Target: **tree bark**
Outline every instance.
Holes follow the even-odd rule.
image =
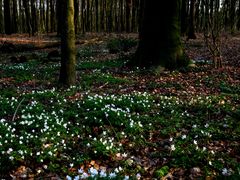
[[[49,5],[49,0],[47,0],[46,3],[46,27],[45,25],[46,29],[47,34],[49,31],[49,8],[50,10]]]
[[[142,27],[139,34],[139,45],[134,58],[133,64],[141,67],[164,67],[170,69],[174,69],[188,65],[189,61],[184,52],[180,40],[180,20],[181,0],[172,0],[157,2],[159,1],[153,1],[145,0],[144,9],[144,14]],[[160,24],[156,24],[159,22]]]
[[[237,29],[240,30],[240,0],[238,2],[238,18],[237,25]]]
[[[23,4],[25,11],[25,18],[26,16],[25,20],[27,28],[27,32],[29,33],[29,36],[32,34],[31,21],[30,17],[29,4],[28,0],[23,0]]]
[[[57,35],[60,36],[61,34],[61,29],[62,25],[61,27],[62,19],[62,0],[56,0],[56,12],[57,26]]]
[[[79,17],[79,0],[74,0],[74,18],[75,32],[77,35],[79,32],[79,20],[80,22]]]
[[[61,67],[59,81],[62,84],[67,86],[74,85],[76,81],[76,68],[75,70],[76,62],[76,55],[75,38],[74,17],[74,0],[64,0],[62,4],[64,8],[63,7],[62,22],[61,45]]]
[[[32,35],[33,37],[38,30],[37,21],[37,15],[36,11],[35,0],[31,0],[31,23]]]
[[[191,1],[190,8],[190,12],[189,25],[188,34],[188,38],[186,39],[196,39],[195,30],[195,8],[196,0],[191,0],[190,3]]]
[[[3,33],[4,31],[4,24],[3,21],[4,23],[3,19],[3,15],[2,8],[1,8],[0,9],[0,33]],[[3,3],[2,0],[0,0],[0,8],[1,6],[2,7]]]
[[[18,31],[18,16],[17,5],[17,1],[15,0],[13,0],[12,6],[13,4],[12,9],[12,33],[17,33]]]
[[[99,32],[99,1],[97,0],[95,0],[95,24],[96,28],[95,26],[96,32]]]
[[[130,32],[130,21],[131,23],[130,15],[132,3],[132,0],[126,0],[126,21],[125,19],[126,23],[126,32]]]
[[[188,16],[187,11],[187,2],[186,0],[182,0],[181,16],[181,33],[183,36],[186,35],[187,29],[187,20]]]
[[[236,9],[236,4],[237,0],[231,0],[230,5],[230,23],[231,33],[234,33],[236,29],[234,28],[236,27],[235,24],[236,20],[235,22],[236,18],[236,11],[235,13]]]
[[[55,15],[54,4],[53,0],[50,0],[50,25],[51,23],[50,28],[50,32],[55,32]]]
[[[4,0],[4,21],[5,33],[9,35],[12,34],[11,20],[10,9],[10,1],[8,0]]]

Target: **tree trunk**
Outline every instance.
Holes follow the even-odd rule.
[[[85,0],[82,0],[81,3],[81,16],[82,14],[81,22],[82,26],[81,27],[82,33],[84,34],[86,30],[86,12],[85,8],[86,8]]]
[[[62,4],[64,8],[63,7],[62,20],[62,24],[61,45],[61,67],[59,81],[62,84],[68,86],[75,84],[76,78],[76,68],[75,70],[76,62],[76,55],[75,38],[74,17],[74,0],[64,0]]]
[[[130,21],[131,23],[130,15],[132,2],[131,1],[133,0],[126,0],[126,21],[125,19],[126,23],[126,32],[130,32]]]
[[[190,12],[189,25],[188,34],[188,38],[186,39],[196,39],[195,30],[195,8],[196,0],[191,0],[190,3],[191,1],[190,8]]]
[[[23,1],[25,0],[19,0],[19,5],[20,15],[19,19],[21,24],[21,32],[26,32],[27,31],[26,28],[26,20],[24,15],[25,15],[24,7],[23,3],[25,3]]]
[[[113,30],[113,1],[110,1],[108,4],[107,9],[106,7],[107,13],[107,30],[108,32],[112,32]]]
[[[0,11],[0,33],[4,33],[4,25],[3,16],[2,7],[3,3],[2,0],[0,0],[0,8],[1,6]]]
[[[51,23],[50,28],[50,32],[54,32],[55,30],[55,15],[54,4],[53,0],[50,0],[50,25]]]
[[[31,23],[32,35],[33,37],[38,30],[37,27],[37,18],[36,20],[37,17],[35,4],[35,0],[31,0]]]
[[[57,35],[60,36],[61,32],[61,28],[62,26],[61,25],[62,21],[61,23],[62,19],[62,0],[56,0],[56,12],[57,26]]]
[[[183,36],[186,35],[187,29],[187,20],[188,16],[187,11],[187,2],[186,0],[182,0],[181,16],[181,33]]]
[[[47,3],[46,6],[46,31],[48,34],[49,30],[49,8],[50,10],[49,5],[49,0],[47,0],[46,3]]]
[[[13,4],[12,9],[12,33],[17,33],[18,31],[18,16],[17,5],[17,1],[15,0],[13,0],[12,6]]]
[[[27,32],[29,33],[29,37],[32,33],[31,24],[30,17],[29,4],[28,0],[23,0],[23,4],[25,11],[25,18],[26,16],[25,20],[27,28]]]
[[[230,23],[231,33],[234,33],[236,29],[235,28],[236,13],[235,10],[236,12],[236,4],[237,0],[231,0],[230,7]]]
[[[136,55],[133,61],[133,64],[142,67],[164,67],[170,69],[174,69],[188,65],[189,60],[184,53],[180,39],[180,20],[181,0],[172,0],[157,2],[159,1],[153,1],[145,0],[144,10],[144,14],[142,27],[139,34],[139,45],[135,55]],[[159,22],[160,24],[156,24]]]
[[[99,32],[99,4],[98,0],[95,0],[95,24],[96,28],[95,26],[96,32]]]
[[[12,33],[11,21],[10,8],[10,1],[8,0],[4,0],[4,21],[5,33],[9,35]]]
[[[238,18],[237,25],[237,29],[240,30],[240,0],[238,2]]]
[[[76,35],[77,34],[79,33],[78,29],[79,31],[79,20],[80,22],[79,17],[79,0],[74,0],[74,20],[75,30]]]

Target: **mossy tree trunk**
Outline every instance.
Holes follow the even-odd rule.
[[[185,66],[187,65],[189,60],[184,53],[180,39],[180,20],[181,0],[154,1],[145,0],[143,12],[144,15],[139,35],[139,39],[140,39],[138,48],[136,52],[135,57],[131,65],[136,65],[142,67],[156,67],[161,66],[170,69],[174,69]]]
[[[76,63],[76,55],[75,38],[74,17],[74,0],[64,0],[66,1],[62,1],[63,8],[62,9],[62,21],[61,42],[61,67],[59,81],[62,84],[66,86],[74,85],[76,80],[76,67],[75,69]]]

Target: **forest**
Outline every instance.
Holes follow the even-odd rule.
[[[64,179],[68,180],[91,179],[120,179],[124,180],[157,179],[240,179],[240,0],[168,0],[164,1],[136,0],[0,0],[0,179]]]

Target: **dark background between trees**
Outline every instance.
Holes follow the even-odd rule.
[[[75,29],[76,34],[81,34],[87,32],[138,32],[139,27],[138,25],[142,15],[143,0],[74,0],[75,11],[74,15]],[[60,32],[59,23],[61,23],[61,14],[60,5],[62,0],[0,0],[0,27],[0,33],[4,34],[21,33],[28,33],[32,35],[42,33]],[[182,34],[187,34],[189,38],[195,38],[194,31],[201,32],[204,30],[204,25],[206,18],[210,18],[220,11],[221,16],[219,18],[225,30],[234,33],[235,31],[240,29],[240,21],[239,0],[182,0],[182,5],[181,20],[182,24],[181,28]]]

